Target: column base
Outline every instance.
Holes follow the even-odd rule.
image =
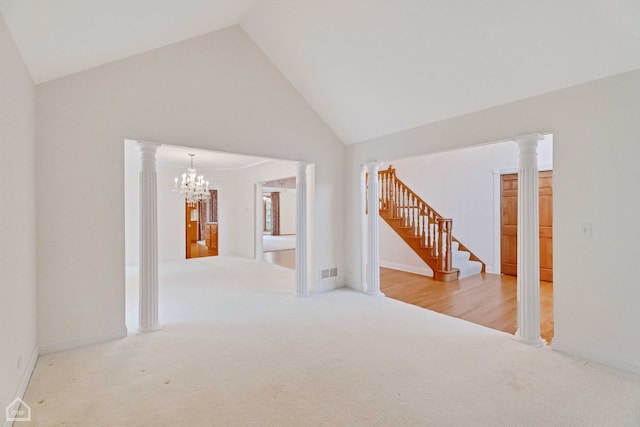
[[[536,347],[541,347],[547,344],[545,340],[540,337],[534,338],[532,339],[523,337],[519,335],[519,331],[518,329],[514,335],[513,334],[513,339],[524,344]]]
[[[162,330],[162,327],[160,326],[156,326],[158,327],[144,328],[137,328],[136,333],[140,335],[141,334],[151,333],[154,332]]]
[[[385,294],[380,291],[365,291],[364,293],[369,296],[376,297],[385,297]]]
[[[364,283],[361,283],[361,291],[362,293],[366,293],[368,288],[368,284],[366,282],[362,282]]]
[[[294,296],[299,297],[310,297],[311,295],[311,293],[309,292],[304,292],[302,293],[298,292],[294,292]]]

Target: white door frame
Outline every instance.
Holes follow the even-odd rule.
[[[314,264],[314,235],[313,230],[315,206],[315,164],[300,161],[296,163],[297,172],[296,178],[296,280],[294,294],[301,296],[309,295],[312,291]],[[254,257],[256,261],[263,261],[263,229],[264,217],[262,197],[263,181],[254,182]],[[304,181],[304,186],[300,189],[297,182]]]

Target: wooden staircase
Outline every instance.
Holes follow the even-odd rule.
[[[386,222],[434,272],[434,279],[445,282],[455,280],[462,277],[460,265],[471,266],[466,270],[472,274],[485,271],[485,264],[462,244],[452,234],[453,220],[441,216],[400,180],[397,178],[395,169],[390,165],[387,170],[380,171],[378,177],[380,191],[379,196],[379,214]]]

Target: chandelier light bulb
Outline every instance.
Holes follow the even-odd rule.
[[[205,180],[203,175],[197,175],[197,171],[193,166],[193,158],[196,154],[189,154],[190,158],[190,166],[187,170],[187,172],[182,174],[182,183],[178,188],[178,178],[174,178],[174,192],[180,193],[185,199],[189,206],[195,206],[200,201],[207,200],[210,196],[208,186],[209,182]]]

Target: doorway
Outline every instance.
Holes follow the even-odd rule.
[[[517,234],[518,212],[518,173],[501,175],[501,223],[500,227],[501,233],[501,270],[502,274],[517,276]],[[539,172],[539,238],[540,260],[540,281],[553,282],[553,243],[552,239],[553,223],[553,205],[552,170]]]
[[[262,188],[262,218],[263,222],[262,233],[263,260],[267,262],[277,264],[286,268],[295,269],[296,249],[296,177],[288,177],[264,182]]]
[[[515,276],[501,275],[501,175],[518,173],[518,146],[512,142],[499,142],[463,149],[396,160],[391,163],[398,172],[399,178],[435,209],[442,213],[454,218],[454,234],[487,264],[486,272],[443,284],[428,277],[432,274],[420,259],[383,220],[379,227],[381,273],[380,278],[381,290],[388,297],[511,333],[517,329],[517,281]],[[553,336],[553,282],[542,282],[540,288],[541,334],[549,343]],[[540,245],[552,247],[552,191],[549,177],[547,190],[541,191],[541,197],[546,197],[550,203],[540,211],[540,225],[549,227],[541,233],[549,237]],[[538,145],[538,166],[541,171],[553,170],[553,138],[550,133]],[[552,254],[549,250],[549,256],[540,262],[552,274]],[[546,182],[539,186],[544,189]],[[514,240],[513,249],[517,248]]]
[[[185,203],[185,246],[187,259],[214,256],[218,256],[218,237],[219,233],[218,214],[218,190],[209,190],[209,197],[205,200],[200,201],[196,203]]]

